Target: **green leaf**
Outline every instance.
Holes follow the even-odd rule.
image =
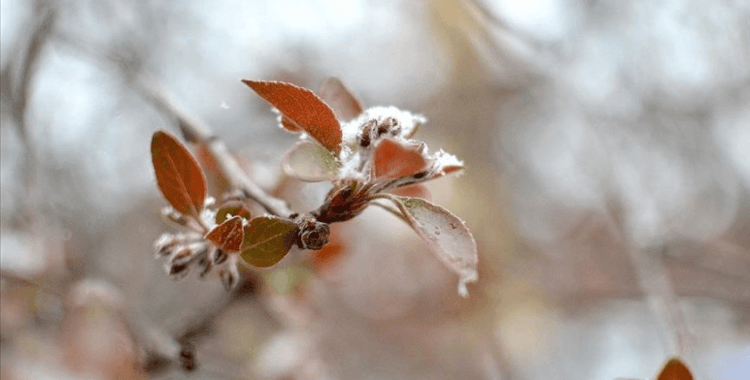
[[[170,204],[180,213],[197,217],[203,206],[206,194],[206,178],[198,163],[183,144],[168,132],[158,131],[152,136],[151,149],[152,160],[159,189]]]
[[[425,241],[432,252],[450,269],[459,275],[458,293],[464,297],[468,297],[467,283],[477,281],[478,276],[477,271],[478,257],[476,243],[471,233],[463,221],[446,209],[422,199],[406,197],[400,197],[389,195],[388,198],[396,204],[418,235]]]
[[[244,234],[241,257],[249,264],[257,267],[269,267],[275,265],[288,253],[295,241],[298,230],[297,226],[294,222],[276,217],[263,216],[252,219],[250,223],[245,227]]]
[[[282,168],[287,175],[294,177],[303,181],[312,182],[318,182],[335,178],[341,165],[334,155],[323,147],[309,141],[300,141],[293,146],[285,155],[282,160]]]

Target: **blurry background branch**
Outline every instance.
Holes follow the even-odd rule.
[[[699,378],[745,380],[750,320],[750,128],[750,9],[744,1],[688,2],[539,0],[527,1],[482,0],[306,2],[186,1],[178,5],[157,1],[46,1],[2,0],[1,140],[2,325],[3,377],[38,378],[116,377],[147,357],[145,377],[179,379],[182,344],[193,343],[198,366],[192,376],[209,379],[266,378],[423,378],[580,379],[651,378],[667,356],[689,347],[687,362]],[[328,189],[283,178],[277,160],[294,139],[279,130],[263,102],[253,102],[240,77],[286,80],[312,89],[327,75],[339,75],[369,105],[394,105],[424,114],[430,119],[420,136],[467,160],[466,175],[431,185],[433,199],[465,217],[480,245],[481,281],[469,302],[453,299],[449,280],[389,214],[373,207],[351,224],[342,224],[328,261],[298,260],[261,273],[264,287],[253,281],[231,296],[210,281],[170,282],[151,256],[151,244],[163,229],[146,146],[152,132],[165,122],[193,126],[207,142],[214,133],[233,151],[248,179],[298,210],[314,208]],[[288,206],[257,195],[267,211],[284,215]],[[111,337],[123,351],[90,350]],[[62,297],[41,289],[36,283],[58,290]],[[660,301],[649,309],[648,297]]]

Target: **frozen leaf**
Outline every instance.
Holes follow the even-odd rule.
[[[391,138],[385,138],[376,146],[374,157],[374,174],[376,178],[399,178],[411,176],[423,169],[428,165],[422,153],[422,147],[419,145],[405,145]]]
[[[223,204],[218,210],[216,214],[215,221],[217,224],[221,224],[225,222],[230,216],[240,216],[248,220],[251,219],[251,215],[250,211],[246,208],[243,202],[234,200],[236,201],[229,201]]]
[[[280,261],[288,252],[294,243],[297,233],[297,225],[290,221],[275,217],[264,216],[255,218],[245,228],[244,240],[241,255],[244,260],[250,264],[257,267],[269,267],[274,265]]]
[[[204,203],[206,192],[206,178],[197,161],[184,146],[173,136],[163,131],[157,131],[153,136],[151,146],[152,161],[155,171],[158,186],[163,195],[176,210],[184,214],[190,214],[197,217]]]
[[[282,168],[287,175],[309,182],[316,182],[335,178],[341,165],[333,154],[325,149],[316,144],[306,141],[300,141],[291,148],[285,155],[282,160]]]
[[[288,121],[305,131],[327,149],[335,153],[339,153],[342,140],[341,127],[333,111],[327,104],[311,91],[285,82],[242,80],[245,84],[252,88],[255,92],[278,110],[283,116],[282,123]]]
[[[242,223],[242,218],[239,216],[235,216],[230,219],[215,227],[206,235],[206,239],[213,241],[218,246],[223,250],[228,251],[233,251],[235,252],[240,250],[242,246],[244,234]]]
[[[327,104],[331,106],[335,113],[341,121],[347,122],[359,116],[363,111],[363,106],[359,99],[336,77],[327,77],[320,86],[317,93]]]
[[[673,358],[668,361],[664,367],[657,380],[693,380],[693,377],[687,367],[683,364],[681,360],[677,358]]]
[[[477,270],[478,259],[476,242],[463,221],[446,209],[422,199],[405,197],[394,197],[390,197],[399,208],[417,233],[427,244],[430,249],[452,270],[460,276],[458,289],[460,296],[468,297],[467,283],[476,281],[478,277]]]

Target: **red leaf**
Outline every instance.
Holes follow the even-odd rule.
[[[284,82],[243,80],[245,84],[252,88],[256,93],[276,108],[286,119],[305,131],[327,149],[335,153],[339,153],[342,140],[341,127],[334,113],[328,105],[310,90]]]
[[[677,358],[672,358],[667,362],[657,380],[693,380],[693,377],[687,367]]]
[[[335,113],[341,121],[349,121],[359,116],[363,111],[363,106],[360,100],[336,77],[328,77],[323,82],[318,89],[317,93],[327,104],[331,106]]]
[[[203,144],[198,143],[194,145],[197,160],[201,164],[204,169],[204,173],[206,177],[208,185],[208,192],[216,194],[221,194],[230,190],[231,186],[230,182],[218,165],[212,155]]]
[[[427,200],[431,200],[431,194],[427,188],[422,185],[416,184],[395,189],[389,192],[395,195],[416,198],[421,198]]]
[[[244,260],[250,264],[257,267],[269,267],[275,265],[288,253],[295,241],[298,230],[297,224],[281,218],[264,216],[255,218],[245,228],[244,240],[242,246],[242,251],[241,255]]]
[[[477,271],[478,258],[476,242],[463,221],[446,209],[422,199],[403,197],[392,197],[391,199],[396,204],[407,219],[412,227],[444,264],[460,276],[459,283],[459,294],[466,297],[468,293],[466,283],[475,282],[478,276]]]
[[[420,151],[420,146],[416,145],[406,146],[390,138],[386,138],[377,144],[374,155],[374,174],[376,178],[398,178],[411,176],[423,169],[427,166],[427,162]]]
[[[214,228],[207,234],[205,238],[214,242],[223,250],[235,252],[241,249],[244,237],[244,233],[242,223],[242,218],[239,216],[235,216]]]
[[[203,206],[206,194],[206,178],[197,161],[184,146],[173,136],[163,131],[157,131],[153,136],[151,146],[152,161],[155,171],[158,187],[169,203],[179,212],[185,214],[190,214],[196,217]]]

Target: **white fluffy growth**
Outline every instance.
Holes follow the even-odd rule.
[[[383,122],[388,118],[392,118],[396,119],[401,127],[401,131],[398,137],[405,138],[413,134],[416,128],[427,121],[423,115],[413,114],[408,111],[401,110],[393,106],[377,106],[366,109],[361,115],[342,126],[343,143],[347,145],[356,144],[361,127],[369,120],[375,120],[379,124]]]

